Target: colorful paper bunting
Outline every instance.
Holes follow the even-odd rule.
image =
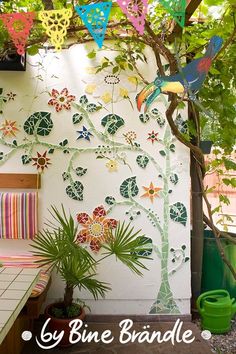
[[[185,25],[185,20],[186,4],[186,0],[159,0],[160,4],[167,10],[178,24],[183,28]]]
[[[75,8],[77,12],[93,37],[100,49],[102,47],[109,17],[112,4],[112,2],[101,2],[101,3],[79,6],[77,5]]]
[[[147,12],[148,6],[147,0],[117,0],[118,3],[121,9],[133,25],[138,32],[142,35],[144,31],[145,20]]]
[[[53,10],[43,11],[39,12],[39,18],[42,22],[42,25],[46,31],[47,34],[50,38],[52,43],[57,51],[61,50],[61,48],[67,33],[67,29],[70,23],[70,19],[72,15],[72,10],[70,9],[62,9],[60,10]]]
[[[26,41],[27,41],[30,31],[33,25],[33,20],[35,17],[35,13],[33,12],[25,12],[27,13],[21,12],[23,13],[18,13],[4,14],[0,15],[0,20],[1,18],[3,22],[8,31],[9,34],[14,44],[17,49],[17,53],[20,55],[24,54],[25,50]]]

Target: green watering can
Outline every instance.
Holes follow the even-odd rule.
[[[224,290],[212,290],[214,291],[209,291],[202,294],[198,297],[197,302],[197,307],[199,312],[201,316],[201,325],[203,330],[208,330],[212,333],[219,334],[228,332],[231,328],[231,318],[235,315],[236,311],[236,300],[230,298],[228,291]]]

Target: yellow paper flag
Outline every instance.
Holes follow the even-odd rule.
[[[39,18],[42,22],[42,25],[46,31],[47,34],[50,38],[51,42],[55,47],[56,51],[60,51],[65,39],[67,33],[67,29],[70,23],[70,19],[72,15],[72,10],[70,9],[63,9],[59,10],[55,10],[41,11],[39,13]]]

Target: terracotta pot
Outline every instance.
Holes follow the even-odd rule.
[[[85,312],[83,308],[81,308],[81,312],[80,315],[72,318],[67,319],[63,319],[57,318],[51,315],[51,308],[55,306],[60,307],[64,304],[61,303],[55,303],[47,306],[45,310],[45,315],[47,319],[49,318],[51,319],[48,325],[50,333],[54,333],[55,330],[58,333],[64,330],[64,335],[62,339],[58,345],[58,347],[67,347],[72,345],[69,341],[70,332],[71,328],[69,327],[70,321],[74,320],[75,319],[79,319],[83,321],[85,318]]]

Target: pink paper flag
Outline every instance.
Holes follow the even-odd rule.
[[[121,9],[133,25],[138,32],[142,35],[144,31],[144,27],[148,6],[147,0],[117,0],[118,3]]]
[[[20,55],[24,54],[25,50],[25,46],[31,29],[33,25],[33,20],[35,17],[35,13],[33,12],[25,12],[27,13],[21,12],[23,13],[17,13],[1,14],[0,17],[8,31],[9,34],[17,49],[17,53]]]

